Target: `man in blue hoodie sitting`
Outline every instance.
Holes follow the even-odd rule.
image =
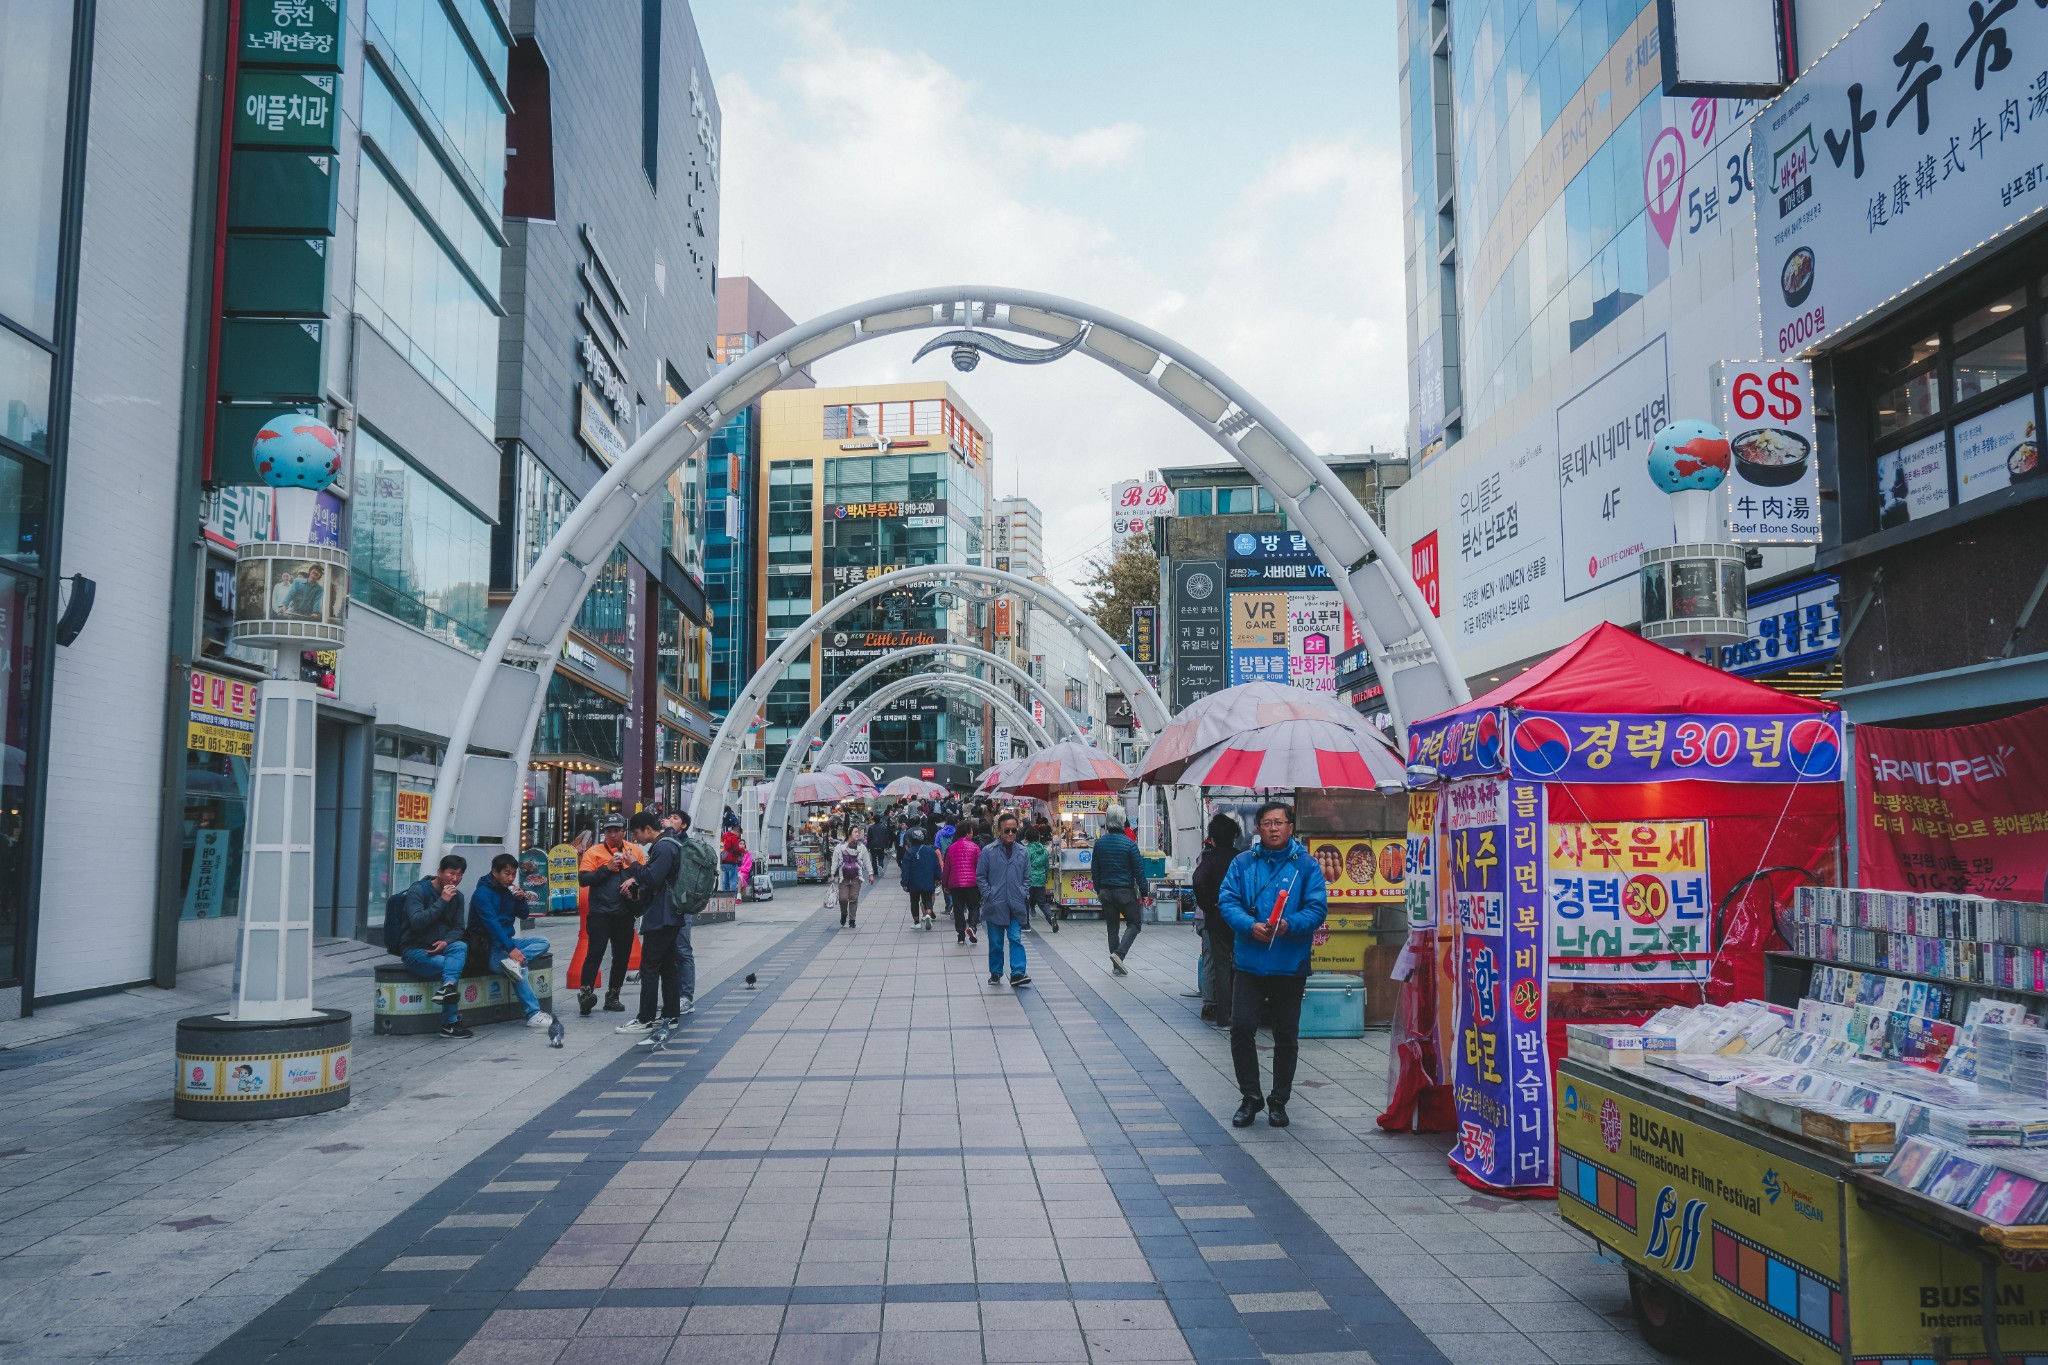
[[[1263,1109],[1272,1127],[1287,1127],[1286,1104],[1290,1098],[1297,1058],[1299,1023],[1315,931],[1324,923],[1328,890],[1319,864],[1294,837],[1293,811],[1284,803],[1270,801],[1259,808],[1254,822],[1259,842],[1234,859],[1224,877],[1218,898],[1222,917],[1233,933],[1235,975],[1231,1013],[1231,1051],[1242,1100],[1231,1122],[1238,1128],[1249,1127]],[[1263,1016],[1273,1036],[1273,1082],[1271,1092],[1261,1092],[1255,1033]],[[1280,918],[1273,921],[1274,906],[1284,894]]]
[[[471,898],[472,919],[490,940],[489,967],[511,978],[529,1027],[547,1029],[555,1022],[553,1016],[540,1009],[538,998],[528,979],[527,966],[531,959],[550,951],[551,943],[543,936],[517,936],[517,921],[521,913],[521,902],[532,895],[517,888],[519,861],[513,854],[497,854],[488,873],[479,879]]]

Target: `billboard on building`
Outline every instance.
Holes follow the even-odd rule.
[[[1174,515],[1175,509],[1172,490],[1162,482],[1146,480],[1122,480],[1111,486],[1112,518],[1112,550],[1120,549],[1128,540],[1150,539],[1152,518]]]
[[[1233,536],[1228,547],[1225,576],[1229,586],[1229,684],[1266,680],[1313,691],[1335,691],[1335,657],[1362,640],[1323,564],[1300,533],[1245,533]]]

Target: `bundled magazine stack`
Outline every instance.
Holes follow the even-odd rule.
[[[1795,894],[1787,936],[1795,952],[1805,956],[2006,989],[2048,992],[2048,905],[1961,895],[1935,895],[1830,887],[1800,887]]]

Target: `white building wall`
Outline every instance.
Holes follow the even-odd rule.
[[[184,351],[204,6],[200,0],[100,0],[96,13],[61,571],[93,577],[100,587],[90,622],[75,644],[58,650],[54,665],[36,979],[39,997],[145,980],[151,976],[170,626]]]

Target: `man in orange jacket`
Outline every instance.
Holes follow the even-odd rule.
[[[580,949],[579,1012],[589,1016],[596,1004],[596,985],[608,946],[612,960],[604,1006],[606,1011],[624,1011],[620,997],[628,971],[635,935],[634,874],[645,862],[639,847],[626,841],[623,817],[611,815],[603,821],[601,841],[586,851],[579,863],[579,883],[587,891],[588,903]]]

